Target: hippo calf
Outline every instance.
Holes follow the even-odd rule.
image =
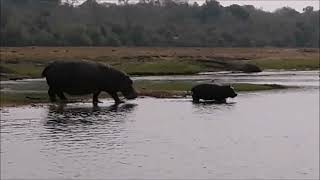
[[[225,99],[229,97],[233,98],[237,96],[237,95],[234,90],[230,85],[222,86],[224,85],[208,84],[201,84],[195,86],[191,89],[193,101],[194,102],[198,103],[200,99],[205,100],[214,100],[222,102],[224,102],[227,100]]]
[[[129,76],[122,72],[115,69],[111,67],[100,63],[82,60],[76,61],[56,61],[49,64],[43,71],[41,76],[46,77],[47,83],[49,87],[48,94],[52,102],[56,101],[56,95],[62,100],[66,100],[64,93],[72,95],[78,95],[93,94],[93,104],[99,103],[98,96],[102,90],[106,92],[114,99],[116,104],[123,102],[119,98],[117,94],[119,91],[123,94],[125,98],[129,99],[133,99],[137,97],[137,94],[132,85],[133,83]]]

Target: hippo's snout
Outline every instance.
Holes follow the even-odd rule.
[[[237,96],[238,95],[235,93],[230,96],[233,98]]]
[[[125,95],[125,98],[131,100],[129,99],[134,99],[138,97],[136,96],[138,96],[136,92],[132,93],[131,93],[127,95]]]
[[[122,91],[122,95],[123,94],[125,98],[131,100],[129,99],[133,99],[137,98],[138,94],[137,93],[133,87],[131,87],[127,89]]]

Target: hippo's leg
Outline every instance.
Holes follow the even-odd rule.
[[[222,99],[220,102],[222,103],[226,103],[226,99]]]
[[[109,93],[115,101],[115,104],[119,104],[124,102],[125,101],[121,101],[118,96],[116,92],[112,92],[114,93]]]
[[[98,100],[98,97],[101,91],[96,91],[98,92],[93,93],[93,104],[102,103],[102,102]]]
[[[222,103],[226,103],[226,99],[224,98],[219,98],[214,100],[218,101],[216,102]]]
[[[56,94],[54,90],[52,89],[54,88],[49,87],[48,94],[51,102],[55,102],[56,100]]]
[[[199,103],[199,99],[196,95],[192,95],[193,102],[195,103]]]
[[[60,99],[64,101],[68,100],[67,99],[63,93],[62,91],[57,91],[57,94]]]

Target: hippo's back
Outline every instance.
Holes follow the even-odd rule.
[[[206,100],[212,99],[214,98],[219,90],[218,86],[214,84],[201,84],[194,86],[191,90],[193,95],[194,95],[202,99],[208,99]]]
[[[199,84],[201,85],[196,85],[196,86],[192,88],[192,96],[197,99],[211,100],[215,99],[216,100],[222,100],[229,97],[234,97],[237,95],[234,91],[230,86],[225,86],[214,84]]]
[[[200,84],[195,86],[190,90],[194,93],[210,93],[211,95],[212,91],[216,91],[219,90],[220,86],[219,85],[211,84]]]
[[[55,61],[47,66],[44,70],[42,74],[47,80],[48,85],[53,88],[63,90],[71,94],[82,94],[89,93],[102,88],[106,74],[105,68],[108,68],[101,64],[93,62],[87,61]]]

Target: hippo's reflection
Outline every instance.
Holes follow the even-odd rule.
[[[218,104],[227,105],[232,105],[236,103],[234,102],[221,101],[211,100],[205,100],[207,101],[191,102],[195,105],[199,105],[197,104],[204,105]]]
[[[115,112],[119,111],[120,112],[129,112],[137,105],[135,104],[126,103],[124,104],[114,104],[109,106],[103,107],[96,105],[89,107],[90,106],[80,107],[68,107],[66,103],[60,103],[56,105],[52,104],[49,107],[49,112],[64,114],[70,112],[79,112],[79,113],[83,112],[96,114],[93,112],[97,112],[102,113],[111,111]]]
[[[229,110],[233,108],[236,104],[236,102],[228,102],[210,101],[201,101],[197,103],[193,103],[193,108],[195,113],[202,114],[212,114],[216,112],[216,110]]]
[[[84,107],[64,105],[62,104],[57,106],[49,106],[48,113],[44,125],[45,132],[40,134],[40,138],[45,144],[44,150],[52,149],[56,149],[57,153],[62,150],[67,152],[70,151],[85,151],[87,148],[105,150],[119,148],[125,143],[127,135],[126,130],[126,123],[130,123],[130,116],[134,111],[136,104],[121,104],[117,106],[114,105],[106,107],[99,107],[91,105]]]
[[[79,124],[105,124],[124,121],[126,119],[127,115],[131,113],[135,108],[136,104],[129,104],[125,103],[127,104],[113,105],[105,107],[94,106],[78,107],[70,107],[65,104],[54,105],[50,105],[49,107],[45,125],[47,128],[51,129],[57,126],[71,125],[73,126]]]

